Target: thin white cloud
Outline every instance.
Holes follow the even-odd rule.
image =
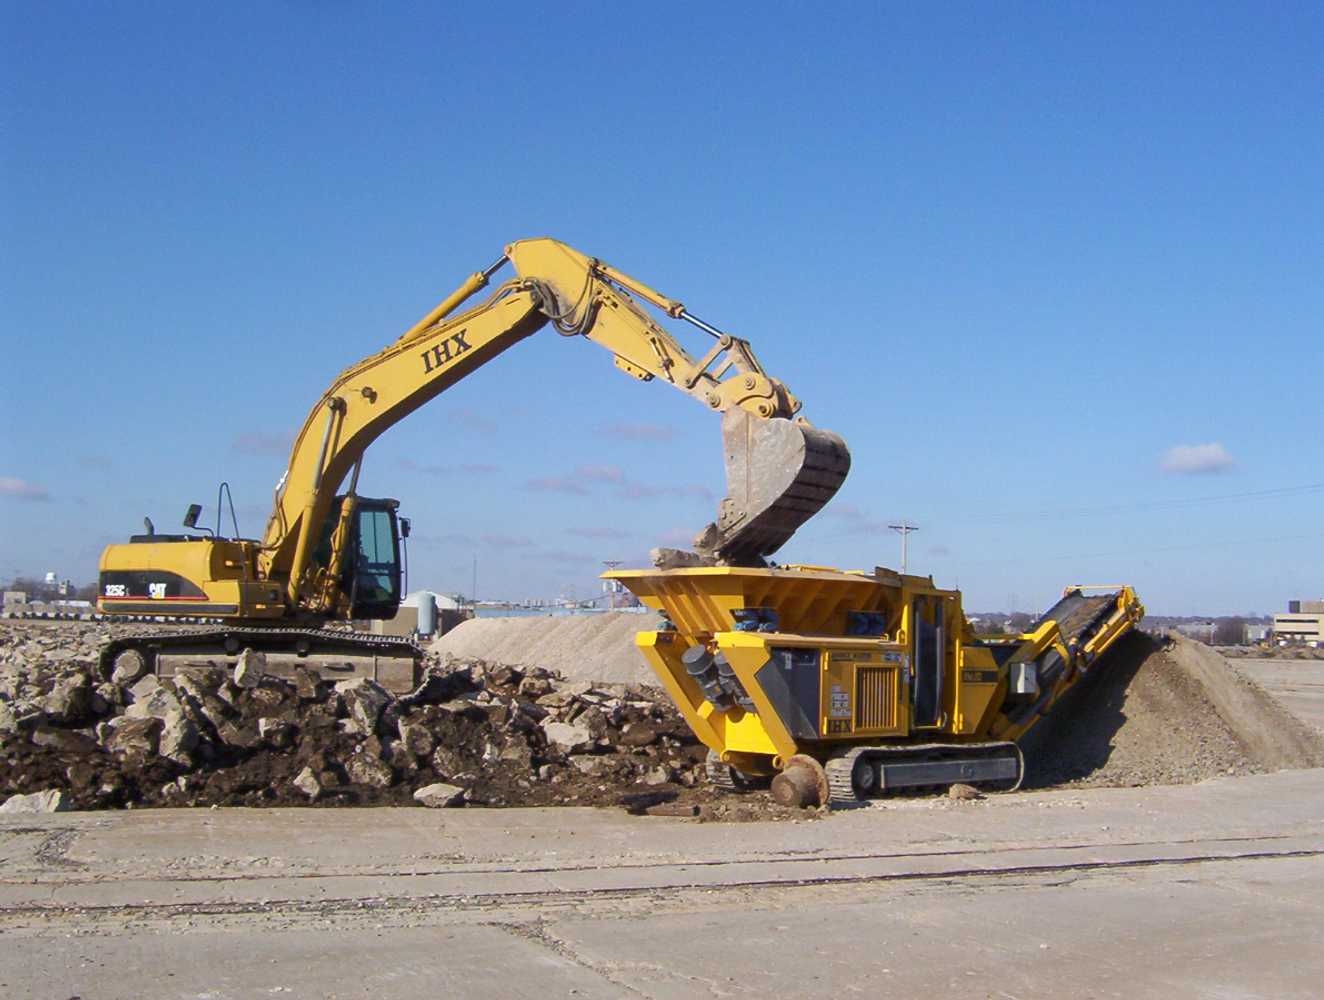
[[[629,442],[669,442],[677,436],[676,429],[668,425],[653,423],[616,423],[603,426],[602,433],[607,437]]]
[[[501,534],[483,534],[480,539],[484,544],[494,548],[507,549],[531,549],[537,547],[537,543],[531,539],[523,536],[513,536]]]
[[[1162,456],[1161,465],[1163,471],[1170,474],[1187,475],[1213,474],[1227,471],[1235,465],[1235,461],[1222,444],[1217,442],[1193,445],[1178,445],[1171,448]]]
[[[594,555],[581,552],[562,549],[551,549],[536,552],[531,558],[547,562],[567,564],[575,564],[596,563],[600,560]]]
[[[716,500],[716,495],[708,488],[699,484],[676,485],[662,485],[633,482],[624,482],[616,495],[622,499],[633,501],[666,497],[680,499],[696,499],[710,502]]]
[[[490,475],[500,471],[498,466],[484,463],[462,463],[454,466],[440,465],[423,465],[407,457],[400,457],[396,461],[398,467],[406,471],[444,478],[470,477]]]
[[[483,412],[470,408],[459,408],[450,411],[450,419],[453,424],[471,432],[481,434],[493,434],[499,429],[496,421]]]
[[[288,433],[247,432],[237,435],[232,442],[232,450],[244,454],[263,456],[271,455],[284,457],[289,455],[293,444],[293,435]]]
[[[557,492],[582,496],[588,495],[588,491],[583,484],[574,478],[561,476],[548,476],[529,480],[526,484],[526,489],[541,492]]]
[[[19,478],[11,477],[0,477],[0,496],[7,496],[22,500],[33,502],[45,502],[51,499],[49,491],[44,487]]]
[[[612,465],[581,465],[575,471],[575,476],[584,481],[593,482],[623,483],[625,479],[623,471],[620,467]]]
[[[565,529],[566,533],[581,538],[599,540],[623,540],[631,537],[632,532],[606,527],[570,527]]]
[[[657,544],[666,547],[683,546],[687,547],[691,545],[697,532],[696,528],[680,528],[675,527],[664,530],[656,536]]]

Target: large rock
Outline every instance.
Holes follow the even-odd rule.
[[[122,709],[126,703],[123,689],[116,683],[107,682],[97,684],[97,693],[102,700],[106,702],[107,710]]]
[[[11,735],[17,732],[18,728],[18,723],[15,715],[8,702],[0,701],[0,737]]]
[[[234,748],[247,750],[257,747],[261,742],[261,737],[256,724],[249,722],[225,721],[216,727],[217,737],[226,745]]]
[[[86,755],[96,752],[97,744],[94,738],[76,730],[54,728],[39,726],[30,733],[29,739],[32,744],[59,752],[75,755]]]
[[[106,748],[113,753],[136,759],[143,759],[156,753],[162,726],[162,720],[153,716],[142,718],[122,718],[115,720],[118,724],[105,742]]]
[[[148,697],[161,686],[159,679],[153,673],[142,677],[131,685],[124,689],[126,699],[130,704]]]
[[[227,721],[228,707],[205,682],[189,673],[176,675],[175,682],[177,693],[184,708],[196,722],[206,722],[213,728],[218,728]]]
[[[293,724],[285,720],[264,717],[258,720],[257,726],[259,735],[266,744],[274,749],[286,749],[293,744],[298,728]]]
[[[663,733],[662,727],[650,721],[642,721],[628,726],[621,736],[619,741],[620,745],[632,748],[641,748],[655,743]]]
[[[186,767],[193,766],[192,753],[199,745],[199,733],[194,723],[181,710],[175,710],[168,713],[163,719],[163,723],[158,743],[158,752],[160,756]]]
[[[434,748],[434,739],[431,732],[423,725],[419,723],[410,723],[402,720],[399,724],[398,729],[401,743],[409,754],[415,757],[423,757],[431,754]]]
[[[655,786],[665,784],[671,780],[672,776],[670,770],[665,766],[660,764],[644,772],[642,779],[643,783],[650,786]]]
[[[391,695],[380,685],[368,678],[358,678],[336,684],[336,689],[344,702],[352,727],[346,727],[359,735],[370,736],[374,732],[383,712],[392,699]]]
[[[323,788],[316,774],[311,767],[304,767],[292,782],[293,786],[306,795],[311,800],[315,800],[322,794]]]
[[[8,798],[0,807],[0,814],[22,814],[49,813],[69,811],[72,807],[62,791],[58,789],[49,789],[44,791],[23,795],[15,795]]]
[[[607,756],[579,755],[570,758],[570,764],[580,773],[589,777],[604,777],[610,774],[614,769],[614,763],[612,758]]]
[[[179,696],[170,688],[159,684],[149,690],[141,697],[135,697],[134,702],[125,709],[124,716],[131,718],[142,718],[153,717],[165,720],[173,714],[181,712],[182,708]]]
[[[304,701],[315,701],[320,699],[319,685],[322,683],[320,675],[316,670],[300,665],[295,668],[293,675],[293,681],[298,697]]]
[[[50,719],[67,724],[76,724],[86,720],[91,714],[93,693],[86,675],[80,673],[63,679],[56,684],[42,702],[42,710]]]
[[[413,793],[413,799],[430,808],[438,808],[455,807],[463,805],[465,798],[466,790],[458,786],[446,783],[435,783],[420,788]]]
[[[383,788],[390,787],[394,780],[394,774],[391,767],[368,752],[354,753],[345,764],[346,772],[353,783],[370,787]]]
[[[591,732],[587,727],[574,724],[554,721],[549,718],[542,723],[542,727],[549,743],[566,753],[590,746],[595,741]]]
[[[233,676],[233,680],[236,686],[242,688],[255,688],[260,684],[266,673],[267,667],[265,655],[250,648],[246,648],[239,654]]]

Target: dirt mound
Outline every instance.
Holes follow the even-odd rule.
[[[659,617],[650,613],[610,612],[604,614],[471,619],[433,641],[431,653],[462,659],[477,659],[524,668],[536,667],[550,670],[569,680],[656,685],[658,681],[645,662],[634,641],[637,632],[655,628]]]
[[[1160,639],[1139,631],[1125,638],[1094,675],[1081,683],[1045,720],[1021,741],[1027,763],[1026,788],[1060,785],[1119,786],[1192,783],[1222,775],[1324,765],[1324,742],[1255,684],[1236,672],[1212,650],[1182,638]]]

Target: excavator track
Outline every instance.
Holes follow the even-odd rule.
[[[996,791],[1013,791],[1020,786],[1024,772],[1023,758],[1017,744],[1010,742],[857,747],[842,752],[828,760],[825,765],[829,788],[829,804],[836,807],[848,806],[895,791],[963,783]]]
[[[149,672],[160,674],[212,662],[228,663],[247,647],[274,659],[270,673],[287,674],[298,664],[334,677],[368,676],[386,682],[389,688],[412,688],[424,651],[406,637],[372,635],[347,630],[281,626],[208,627],[196,630],[143,629],[113,638],[100,649],[99,671],[109,678],[120,655],[130,650],[140,653]]]

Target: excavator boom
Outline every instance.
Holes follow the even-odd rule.
[[[337,488],[358,464],[370,443],[388,427],[523,338],[551,323],[561,335],[584,337],[611,352],[618,368],[640,381],[663,380],[722,415],[728,490],[717,517],[696,540],[699,561],[727,565],[760,565],[835,494],[849,470],[849,453],[841,438],[795,417],[802,405],[780,381],[766,374],[748,342],[715,329],[646,285],[555,240],[543,238],[510,243],[501,259],[477,274],[389,347],[344,371],[312,410],[297,439],[267,530],[260,559],[266,578],[284,581],[289,602],[327,613],[333,593],[311,556]],[[711,349],[698,360],[644,310],[635,295],[669,315],[694,323],[715,339]],[[507,260],[517,273],[485,302],[460,314],[454,311],[482,289]]]
[[[834,495],[849,470],[849,454],[841,437],[814,428],[797,415],[802,405],[782,382],[766,373],[748,342],[717,329],[636,278],[550,238],[512,242],[492,265],[475,273],[394,342],[341,372],[310,411],[295,439],[262,540],[148,533],[104,550],[99,607],[107,613],[147,614],[168,609],[173,616],[228,619],[243,626],[208,634],[179,654],[187,662],[238,645],[253,649],[255,622],[273,655],[301,657],[311,648],[330,645],[347,657],[353,643],[308,632],[329,619],[391,618],[401,596],[399,538],[408,527],[396,517],[396,501],[359,497],[356,484],[366,449],[388,428],[517,343],[548,325],[564,336],[585,338],[610,352],[617,367],[636,380],[667,382],[721,416],[728,495],[686,559],[701,565],[759,566]],[[692,355],[644,309],[644,304],[703,330],[714,342],[700,358]],[[178,640],[122,641],[113,656],[168,658]],[[476,305],[467,305],[508,262],[516,273]],[[372,659],[393,654],[381,643],[361,654]],[[283,641],[276,643],[274,626],[287,626]]]

